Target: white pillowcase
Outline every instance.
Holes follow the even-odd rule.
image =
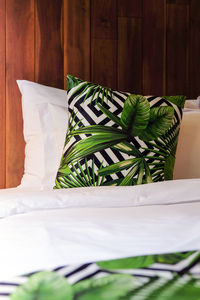
[[[20,188],[30,188],[49,189],[53,188],[62,153],[67,127],[68,120],[67,97],[67,92],[60,89],[49,87],[25,80],[17,80],[18,85],[22,95],[22,108],[24,124],[24,138],[26,143],[25,150],[25,159],[24,174],[21,183]]]
[[[196,110],[185,112],[183,115],[183,119],[181,125],[178,143],[174,173],[174,179],[200,178],[200,110]]]
[[[186,100],[184,107],[184,111],[193,110],[200,110],[200,96],[196,99]]]

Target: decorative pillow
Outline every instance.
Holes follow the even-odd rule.
[[[21,183],[20,188],[26,188],[52,189],[54,185],[56,175],[62,154],[65,137],[65,132],[67,129],[68,116],[67,99],[67,94],[65,90],[55,88],[24,80],[19,80],[17,81],[22,97],[22,103],[24,134],[24,138],[26,143],[25,150],[25,159],[24,174]]]
[[[134,185],[172,179],[180,123],[185,100],[185,96],[178,96],[156,97],[150,96],[146,97],[112,90],[93,83],[83,81],[68,74],[68,103],[70,115],[64,150],[60,166],[57,175],[55,188],[65,188],[106,185]]]

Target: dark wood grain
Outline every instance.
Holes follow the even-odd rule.
[[[191,98],[196,98],[200,93],[200,61],[199,57],[200,49],[200,0],[71,0],[57,0],[53,1],[43,0],[0,0],[0,77],[1,81],[0,90],[0,171],[0,187],[11,187],[19,184],[23,172],[24,150],[24,143],[22,131],[22,120],[20,94],[16,84],[16,79],[22,79],[35,80],[41,83],[62,88],[66,84],[65,77],[68,72],[86,80],[90,80],[110,87],[137,93],[150,94],[185,94]]]
[[[100,84],[104,86],[107,86],[111,88],[116,89],[117,85],[117,72],[116,68],[117,62],[117,58],[116,53],[117,45],[116,41],[112,40],[97,39],[93,39],[92,42],[92,71],[91,69],[92,76],[91,81]]]
[[[117,66],[118,72],[118,89],[125,91],[129,91],[133,93],[142,93],[142,19],[138,18],[131,18],[119,17],[118,20],[118,68]]]
[[[164,75],[165,65],[164,61],[165,55],[165,12],[164,1],[156,0],[143,0],[143,94],[151,94],[162,95],[164,92]]]
[[[6,3],[6,187],[12,187],[19,184],[23,173],[24,151],[24,143],[23,136],[22,119],[20,95],[16,82],[16,79],[21,79],[34,80],[34,0],[7,0]]]
[[[167,7],[167,54],[166,58],[167,64],[166,63],[167,92],[169,95],[175,94],[179,94],[188,95],[189,75],[188,54],[188,50],[189,45],[188,41],[189,27],[189,5],[184,5],[168,4]]]
[[[181,5],[186,4],[186,5],[190,4],[191,0],[167,0],[167,3],[172,4]]]
[[[198,0],[191,0],[191,12],[190,35],[191,39],[190,40],[190,95],[188,95],[192,98],[196,98],[199,94],[200,96],[200,1]]]
[[[35,26],[36,30],[35,33],[35,78],[37,82],[59,88],[63,88],[64,77],[63,74],[63,50],[62,25],[62,0],[56,0],[52,1],[44,0],[35,0],[36,6],[36,22]]]
[[[92,3],[91,12],[92,12],[91,19],[91,80],[100,84],[116,89],[117,87],[117,11],[116,0],[96,0],[91,2]]]
[[[118,16],[125,17],[142,17],[142,7],[143,1],[139,0],[118,0]]]
[[[0,148],[0,188],[4,188],[5,186],[5,134],[5,123],[6,125],[5,116],[5,63],[6,59],[5,50],[5,42],[6,34],[5,30],[6,26],[5,19],[5,0],[0,0],[0,67],[0,98]]]
[[[94,0],[96,1],[91,1],[91,19],[92,23],[91,32],[92,39],[105,39],[116,40],[117,34],[117,21],[116,17],[117,11],[117,1],[115,0]]]
[[[64,69],[65,77],[69,73],[85,80],[90,80],[90,42],[91,44],[90,35],[90,0],[64,0]]]

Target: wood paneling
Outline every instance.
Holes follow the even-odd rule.
[[[100,84],[116,89],[117,87],[117,68],[116,70],[117,62],[117,5],[116,0],[96,0],[91,2],[91,80]]]
[[[35,0],[35,13],[36,19],[35,28],[35,78],[37,82],[59,88],[63,87],[64,78],[63,69],[63,54],[62,17],[62,0],[56,0],[52,1],[44,0]]]
[[[90,0],[64,0],[64,29],[63,27],[64,35],[64,75],[66,76],[67,73],[69,73],[86,80],[90,80],[90,25]]]
[[[0,188],[3,188],[5,185],[5,133],[5,64],[6,60],[5,51],[5,39],[6,35],[5,24],[5,0],[0,0],[0,142]]]
[[[20,94],[16,84],[16,79],[34,80],[42,84],[61,88],[66,86],[65,76],[70,73],[85,80],[93,81],[109,87],[134,93],[163,95],[168,94],[186,94],[188,98],[195,97],[200,94],[200,61],[199,57],[200,49],[200,0],[56,0],[52,1],[44,0],[0,0],[0,77],[1,81],[0,90],[0,172],[0,187],[7,187],[16,186],[20,181],[23,172],[24,152],[24,144],[22,130],[22,120]]]
[[[117,35],[116,28],[117,5],[116,0],[96,0],[91,2],[91,18],[92,24],[91,22],[92,39],[103,39],[116,40]]]
[[[6,2],[6,187],[10,187],[18,185],[20,183],[20,179],[23,173],[24,151],[24,145],[22,125],[22,120],[20,94],[17,87],[16,79],[21,79],[34,80],[34,0],[10,0]]]
[[[190,90],[189,94],[192,99],[192,97],[196,98],[199,94],[200,96],[200,1],[198,0],[191,0],[191,9],[190,14],[191,18],[190,29],[190,81],[189,79],[190,86]]]
[[[172,95],[177,94],[189,95],[188,89],[189,81],[189,52],[189,37],[189,5],[186,4],[178,5],[175,3],[169,3],[167,6],[167,42],[166,73],[167,93]]]
[[[118,89],[125,91],[137,93],[142,95],[142,34],[142,19],[138,18],[132,18],[120,17],[118,20],[118,68],[117,66],[118,72]]]
[[[164,86],[165,52],[165,1],[155,0],[144,0],[143,3],[143,94],[149,94],[162,95],[165,88]]]
[[[142,8],[143,2],[140,0],[118,0],[118,16],[127,17],[142,17]]]
[[[92,58],[91,62],[92,64],[91,77],[91,81],[106,86],[116,89],[117,85],[116,59],[116,41],[107,39],[108,40],[100,39],[93,39],[92,42]]]
[[[180,5],[185,4],[189,4],[191,0],[167,0],[167,3],[171,4]]]
[[[118,77],[117,87],[121,90],[137,93],[142,93],[142,34],[142,1],[138,0],[129,1],[127,0],[118,0],[118,59],[117,69]],[[131,74],[131,76],[128,75]]]

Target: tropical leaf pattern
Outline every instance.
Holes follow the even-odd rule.
[[[118,92],[112,90],[95,84],[83,81],[68,74],[68,97],[70,117],[64,150],[59,170],[57,175],[55,188],[66,188],[109,185],[134,185],[172,179],[180,123],[182,115],[182,109],[185,100],[185,96],[166,97],[162,98],[158,97],[145,97],[140,95]]]
[[[96,262],[83,265],[69,266],[63,266],[51,272],[42,271],[27,277],[27,281],[16,289],[10,297],[11,300],[52,300],[109,300],[191,300],[200,300],[200,251],[190,252],[141,256],[100,262]],[[4,289],[5,291],[6,282],[4,282]]]

